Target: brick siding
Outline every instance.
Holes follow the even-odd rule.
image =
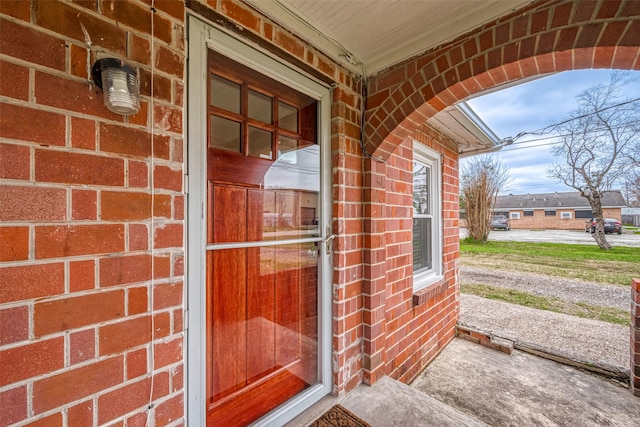
[[[371,384],[385,375],[407,382],[413,379],[444,347],[454,336],[459,310],[459,289],[457,269],[459,256],[458,211],[458,157],[453,143],[427,126],[422,126],[415,134],[415,140],[442,154],[442,191],[441,195],[443,256],[443,280],[419,295],[414,294],[412,248],[413,163],[412,138],[407,138],[383,163],[368,159],[365,163],[365,203],[365,229],[372,233],[365,238],[364,336],[365,382]]]
[[[633,279],[631,289],[631,318],[630,367],[630,377],[631,389],[635,396],[640,397],[640,279]]]
[[[575,209],[565,209],[555,208],[556,215],[545,215],[545,209],[533,209],[533,216],[525,216],[523,210],[508,210],[509,214],[513,212],[520,213],[520,219],[510,219],[511,229],[539,229],[562,230],[585,230],[585,223],[590,219],[586,218],[575,218]],[[621,208],[603,208],[603,215],[607,218],[621,219]],[[561,219],[561,212],[567,212],[571,214],[571,218]]]
[[[0,363],[5,366],[0,377],[0,404],[3,409],[3,424],[35,422],[69,425],[143,424],[149,412],[155,425],[180,424],[184,422],[184,264],[185,200],[183,184],[184,165],[185,11],[184,2],[156,1],[153,14],[146,1],[102,1],[92,2],[41,1],[4,2],[0,3],[0,97],[0,156],[0,202],[1,238],[0,295]],[[362,224],[360,203],[362,170],[358,147],[361,105],[359,80],[316,50],[240,2],[226,0],[213,5],[192,1],[188,5],[204,14],[213,14],[236,26],[244,26],[286,60],[325,81],[335,83],[332,113],[332,159],[334,167],[335,254],[334,345],[334,389],[339,394],[361,382],[362,356],[360,349],[362,325],[361,266]],[[98,55],[120,57],[138,68],[141,79],[141,111],[128,119],[111,113],[103,106],[102,93],[90,79],[89,70]],[[349,271],[340,279],[337,273],[346,266]]]
[[[403,139],[410,136],[425,120],[447,107],[470,96],[506,83],[542,74],[588,68],[640,69],[639,48],[640,23],[636,2],[600,1],[551,1],[543,0],[534,2],[522,9],[487,24],[455,40],[382,71],[369,79],[365,132],[368,151],[386,159]]]
[[[184,186],[185,4],[179,1],[156,0],[154,13],[146,0],[50,1],[0,1],[0,243],[0,367],[0,403],[3,424],[58,425],[143,425],[148,415],[154,425],[184,425],[185,388],[184,308],[185,204]],[[362,156],[360,149],[360,80],[317,50],[238,0],[186,1],[187,7],[239,34],[325,82],[334,84],[331,126],[333,232],[339,236],[334,240],[332,345],[333,393],[342,394],[364,381],[371,384],[385,374],[408,382],[452,339],[458,314],[458,157],[455,145],[422,124],[426,119],[456,101],[502,83],[549,72],[591,67],[638,69],[639,23],[635,2],[539,2],[471,32],[464,37],[383,72],[370,80],[365,131],[367,150],[386,164]],[[411,279],[410,174],[412,137],[443,154],[442,189],[444,282],[426,295],[413,295]],[[103,106],[102,94],[90,80],[89,70],[98,55],[122,57],[140,70],[142,99],[140,114],[126,118],[111,113]]]
[[[175,424],[184,417],[183,290],[184,225],[183,165],[184,7],[181,2],[157,2],[154,15],[146,2],[113,2],[19,1],[0,4],[0,38],[1,68],[0,101],[0,180],[1,259],[0,274],[0,413],[0,424],[89,425],[144,423],[149,412],[157,425]],[[138,68],[143,79],[141,112],[128,118],[112,114],[103,106],[102,93],[90,79],[89,70],[97,55],[121,57]],[[154,96],[151,100],[150,81],[154,81]],[[149,36],[153,15],[154,37]]]

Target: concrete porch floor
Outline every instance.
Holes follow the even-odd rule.
[[[409,386],[385,377],[373,386],[361,385],[342,398],[327,397],[287,424],[288,427],[308,425],[334,404],[339,403],[374,427],[401,426],[529,426],[640,426],[640,399],[633,396],[627,388],[602,377],[516,350],[510,355],[460,339],[454,339],[417,379]]]

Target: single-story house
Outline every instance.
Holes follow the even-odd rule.
[[[586,221],[593,217],[592,209],[587,199],[581,196],[579,192],[555,192],[551,193],[525,194],[519,195],[501,195],[497,197],[493,213],[507,216],[510,220],[511,228],[516,229],[548,229],[571,230],[584,230]],[[621,220],[622,216],[621,210],[627,205],[620,191],[615,190],[605,192],[602,198],[603,217]]]
[[[630,1],[437,1],[149,0],[28,0],[0,2],[0,411],[2,425],[114,425],[281,425],[328,394],[341,395],[386,376],[408,383],[453,339],[459,314],[459,156],[493,149],[492,141],[458,139],[455,121],[437,117],[460,101],[507,84],[559,71],[592,68],[639,69],[640,2]]]

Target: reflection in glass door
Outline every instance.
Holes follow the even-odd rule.
[[[317,101],[210,50],[209,55],[209,135],[207,155],[207,365],[208,425],[245,425],[259,418],[307,388],[318,383],[318,283],[320,231],[319,227],[320,155],[317,140]]]

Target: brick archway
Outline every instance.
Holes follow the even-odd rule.
[[[529,77],[570,70],[594,68],[640,69],[640,1],[571,1],[553,2],[544,0],[492,22],[448,44],[432,50],[376,75],[369,81],[366,114],[365,139],[367,152],[385,160],[405,138],[412,137],[421,124],[441,110],[472,95],[497,86]]]
[[[402,63],[373,77],[369,82],[366,106],[365,145],[367,152],[379,159],[396,161],[396,152],[406,150],[407,142],[414,138],[429,143],[430,130],[422,124],[436,113],[470,96],[503,84],[535,76],[570,70],[594,68],[640,69],[640,1],[552,1],[542,0],[475,30],[460,38]],[[385,189],[388,168],[395,167],[366,157],[363,164],[364,198],[363,228],[370,234],[363,244],[364,273],[363,288],[364,299],[363,336],[363,380],[371,385],[384,375],[402,377],[405,368],[389,358],[387,353],[390,331],[386,317],[391,309],[386,306],[385,294],[390,286],[386,271],[387,247],[388,241],[395,243],[393,233],[395,225],[388,221],[392,216],[387,210],[394,195],[389,195]],[[448,205],[451,213],[457,210],[457,154],[453,143],[445,157],[453,159],[449,171],[452,177]],[[457,215],[452,215],[449,226],[448,232],[457,227]],[[438,348],[427,345],[423,348]]]

